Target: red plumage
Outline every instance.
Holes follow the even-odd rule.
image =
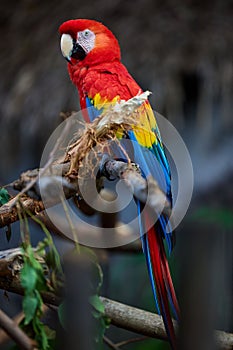
[[[142,91],[138,85],[131,76],[121,62],[115,61],[111,63],[105,62],[104,63],[92,66],[87,69],[82,66],[85,63],[79,62],[80,68],[76,66],[78,65],[73,66],[69,64],[68,68],[71,79],[78,89],[79,93],[81,108],[86,108],[85,97],[87,96],[92,99],[98,92],[101,96],[106,97],[107,101],[112,101],[117,95],[121,99],[127,100],[136,95]]]

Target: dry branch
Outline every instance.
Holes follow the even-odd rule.
[[[111,319],[111,323],[116,326],[146,336],[159,339],[167,340],[167,338],[162,319],[161,317],[155,314],[130,306],[114,301],[104,297],[101,297],[102,302],[104,303],[106,316]],[[0,289],[23,295],[23,290],[16,275],[12,275],[11,277],[7,276],[0,276]],[[228,333],[221,331],[215,331],[216,340],[222,350],[230,350],[233,346],[233,334]],[[43,292],[42,297],[45,303],[48,304],[58,306],[61,302],[61,297],[51,292]],[[0,259],[0,264],[6,265],[5,259]],[[177,326],[175,326],[176,330]]]
[[[0,348],[8,341],[9,341],[10,338],[8,334],[2,329],[0,329]],[[19,323],[23,320],[24,316],[24,314],[25,313],[21,312],[18,314],[12,319],[15,324],[19,325]]]
[[[11,224],[19,220],[18,213],[16,207],[15,207],[11,205],[14,200],[14,198],[11,200],[6,204],[0,207],[0,227],[3,227]],[[22,197],[21,196],[21,200],[22,206],[33,214],[35,214],[35,215],[45,209],[44,208],[43,202],[26,196]]]
[[[15,342],[21,349],[26,350],[30,350],[37,349],[36,343],[29,338],[19,327],[14,321],[10,318],[1,310],[0,311],[0,328],[1,328],[8,334],[10,338],[14,340]]]

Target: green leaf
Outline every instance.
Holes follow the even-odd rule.
[[[38,303],[38,311],[40,312],[37,312],[38,317],[42,316],[42,312],[43,302],[41,295],[37,289],[36,288],[35,293]]]
[[[52,247],[48,252],[45,257],[47,265],[51,268],[56,271],[61,271],[60,257],[57,251]]]
[[[40,320],[43,313],[43,303],[41,295],[41,291],[48,290],[51,282],[52,274],[56,281],[55,271],[58,271],[61,266],[60,262],[60,258],[54,245],[50,234],[46,227],[41,225],[46,234],[46,238],[41,242],[37,246],[34,250],[29,241],[23,241],[22,246],[22,250],[24,265],[21,271],[20,276],[21,284],[24,290],[23,307],[25,317],[22,323],[22,326],[24,330],[29,336],[34,338],[38,344],[38,349],[43,350],[50,350],[54,349],[55,340],[54,342],[56,332],[48,327]],[[47,247],[49,251],[52,264],[50,276],[48,274],[48,267],[45,261]],[[50,277],[49,282],[47,285],[47,278]]]
[[[35,339],[39,345],[39,349],[42,350],[47,350],[48,348],[48,338],[45,329],[44,325],[38,318],[34,318],[33,321],[33,326],[36,333],[36,335]]]
[[[9,201],[10,197],[9,193],[8,192],[5,188],[1,188],[0,191],[0,206],[5,204]]]
[[[31,292],[35,290],[37,279],[37,273],[33,266],[32,266],[27,262],[25,262],[20,274],[20,276],[21,284],[24,289],[26,294]]]
[[[100,316],[98,320],[96,322],[96,327],[95,342],[100,345],[103,343],[103,337],[107,328],[109,328],[110,322],[109,318],[108,318],[104,316]],[[102,350],[102,347],[101,348]]]
[[[94,295],[89,298],[90,305],[91,304],[94,308],[95,310],[102,314],[104,314],[104,309],[105,311],[104,305],[100,299],[98,295]]]
[[[48,338],[44,328],[44,327],[43,323],[42,326],[43,328],[41,330],[39,335],[38,336],[37,338],[36,336],[37,340],[39,338],[39,342],[41,345],[41,349],[44,350],[48,349]]]
[[[34,295],[25,295],[23,301],[23,308],[25,316],[24,323],[26,325],[28,325],[31,321],[35,315],[38,305],[38,300],[36,296]]]
[[[109,317],[105,316],[103,316],[103,319],[105,324],[105,328],[109,328],[111,324],[111,319]]]
[[[38,291],[43,291],[48,290],[48,289],[45,276],[44,275],[43,264],[42,266],[41,264],[39,269],[37,269],[37,282],[36,287]]]

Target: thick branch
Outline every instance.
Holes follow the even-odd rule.
[[[135,167],[130,164],[115,160],[108,160],[104,163],[100,164],[100,166],[104,171],[104,175],[108,177],[115,177],[124,180],[127,186],[134,196],[142,202],[147,204],[151,209],[157,213],[162,211],[169,216],[170,210],[170,203],[168,202],[164,193],[159,187],[156,181],[152,178],[145,180]],[[50,169],[52,176],[45,176],[42,186],[46,186],[46,192],[51,194],[49,202],[45,203],[40,200],[24,196],[21,199],[22,206],[33,214],[37,214],[45,209],[45,207],[50,207],[60,202],[60,198],[57,194],[56,185],[62,183],[58,181],[63,181],[63,187],[66,198],[70,198],[79,192],[78,179],[72,179],[71,183],[69,176],[66,176],[66,172],[69,168],[70,162],[62,164],[54,164]],[[27,187],[28,189],[31,180],[34,184],[28,193],[33,197],[40,197],[40,191],[38,175],[39,171],[38,169],[34,169],[21,174],[20,178],[14,182],[14,187],[19,190],[22,190]],[[19,220],[17,209],[11,204],[16,202],[14,198],[6,204],[0,207],[0,228]],[[56,176],[58,174],[62,175],[63,177]],[[34,183],[35,177],[38,180]]]
[[[163,340],[167,340],[167,336],[163,324],[162,318],[155,314],[130,306],[121,303],[102,297],[101,299],[105,306],[105,312],[106,316],[110,318],[112,324],[118,327],[123,328],[130,331],[154,338],[162,339]]]
[[[14,198],[11,200],[6,204],[0,207],[0,227],[3,227],[11,224],[19,220],[18,214],[17,210],[15,206],[11,206],[11,204],[14,200]],[[39,201],[29,197],[24,196],[21,199],[22,206],[33,214],[36,214],[44,210],[44,205],[42,201]]]

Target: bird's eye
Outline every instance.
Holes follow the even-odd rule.
[[[90,34],[90,31],[89,30],[85,30],[84,32],[84,36],[87,38]]]

